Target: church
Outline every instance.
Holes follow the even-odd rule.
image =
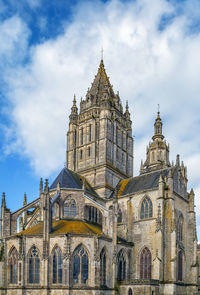
[[[133,162],[134,158],[132,124],[128,103],[123,108],[119,93],[115,94],[105,69],[102,58],[98,70],[91,86],[88,90],[85,99],[81,99],[78,111],[76,97],[73,99],[67,135],[66,164],[52,183],[40,179],[38,198],[29,203],[25,194],[23,206],[14,212],[7,208],[5,192],[2,196],[1,212],[0,261],[0,295],[198,295],[198,256],[200,256],[197,243],[196,222],[194,206],[194,191],[187,192],[187,170],[179,155],[171,163],[169,146],[164,138],[162,121],[159,111],[152,123],[152,139],[147,147],[146,158],[142,161],[139,176],[133,176]]]

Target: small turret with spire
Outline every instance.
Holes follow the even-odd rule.
[[[147,147],[146,156],[146,160],[143,166],[142,168],[141,166],[140,172],[141,174],[146,173],[157,170],[163,169],[171,166],[169,160],[169,145],[166,144],[166,141],[164,141],[164,136],[162,133],[162,122],[159,109],[158,108],[157,116],[154,125],[154,134],[152,138],[153,141],[149,143],[149,146]]]
[[[78,109],[76,103],[76,97],[74,93],[74,95],[73,104],[71,109],[71,113],[69,117],[70,119],[70,121],[76,121],[78,117]]]

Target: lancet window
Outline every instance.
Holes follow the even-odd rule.
[[[74,284],[87,284],[88,280],[88,267],[89,269],[88,255],[86,249],[81,245],[74,251],[73,258],[73,280]]]
[[[151,277],[152,259],[150,250],[146,247],[142,250],[142,251],[140,255],[140,279],[151,279]]]
[[[178,241],[182,241],[183,239],[183,218],[182,214],[181,214],[178,219],[177,226],[177,239]]]
[[[133,289],[129,288],[128,295],[132,295],[133,293],[132,294],[132,290]]]
[[[141,206],[140,217],[141,219],[150,218],[152,217],[153,213],[153,206],[151,201],[150,198],[146,197],[145,197],[143,201]]]
[[[100,285],[102,286],[106,286],[106,274],[107,276],[106,269],[106,253],[104,248],[103,248],[100,254]]]
[[[180,251],[178,253],[178,281],[183,281],[183,253],[184,252]]]
[[[40,260],[39,253],[36,247],[34,245],[30,251],[28,261],[28,269],[29,267],[28,276],[28,282],[31,284],[38,284],[40,281]]]
[[[10,254],[9,258],[9,262],[10,276],[10,283],[12,284],[16,284],[17,282],[17,274],[18,266],[17,268],[18,262],[18,253],[16,249],[17,248],[13,248]]]
[[[101,225],[102,223],[102,215],[101,213],[96,207],[92,206],[85,206],[85,219],[89,221],[89,222],[96,223]]]
[[[118,255],[118,261],[117,276],[118,281],[122,281],[126,279],[126,260],[124,252],[121,250]]]
[[[53,264],[52,262],[53,270],[52,268],[53,274],[53,282],[54,284],[59,283],[61,284],[62,282],[62,255],[61,251],[59,247],[56,247],[54,251],[52,259],[53,261],[52,260]]]
[[[119,207],[118,211],[117,222],[120,223],[122,222],[122,211]]]
[[[64,217],[75,217],[76,215],[76,203],[74,199],[67,199],[66,201],[65,199],[64,206]]]

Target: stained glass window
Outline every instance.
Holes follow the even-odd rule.
[[[122,281],[126,279],[126,261],[123,251],[120,251],[118,255],[118,268],[117,275],[118,281]]]
[[[140,279],[151,279],[151,253],[147,247],[145,247],[142,251],[140,257]]]
[[[102,249],[101,253],[100,254],[100,285],[102,286],[106,286],[106,254],[105,249]]]
[[[61,251],[59,247],[56,247],[53,254],[53,283],[62,283],[62,255]]]
[[[183,217],[181,214],[180,216],[177,223],[177,239],[178,241],[182,241],[183,239]]]
[[[140,217],[141,219],[150,218],[153,216],[153,208],[151,200],[147,197],[145,197],[143,201],[141,206]]]
[[[30,252],[29,256],[29,260],[28,264],[29,266],[29,275],[28,282],[32,284],[34,283],[37,284],[40,282],[40,260],[38,251],[36,247],[34,246],[33,246]]]
[[[17,273],[18,257],[18,253],[16,249],[17,248],[13,248],[10,254],[9,260],[10,274],[10,283],[12,284],[16,284],[17,282]]]
[[[87,284],[88,278],[88,255],[85,249],[81,244],[75,251],[73,257],[73,282],[76,284]]]
[[[179,251],[178,256],[178,280],[181,281],[183,280],[183,252],[181,251]]]
[[[64,217],[75,217],[76,215],[76,203],[74,199],[67,199],[66,201],[65,199],[64,206]]]

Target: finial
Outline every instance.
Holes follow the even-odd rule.
[[[74,93],[74,98],[73,102],[76,103],[76,95]]]
[[[157,119],[160,119],[160,105],[158,104]]]
[[[6,207],[5,194],[5,192],[3,192],[2,195],[2,205],[0,205]]]
[[[45,189],[44,187],[45,192],[48,192],[48,179],[45,179]]]
[[[103,53],[104,51],[102,46],[101,51],[101,59],[103,62]]]
[[[180,164],[180,156],[181,155],[177,154],[176,159],[176,166],[178,166],[179,168]]]
[[[24,196],[23,206],[27,205],[27,198],[26,193],[25,191]]]
[[[128,104],[128,100],[126,100],[126,108],[127,112],[129,108]]]
[[[40,178],[40,195],[43,191],[43,180],[44,179]]]

